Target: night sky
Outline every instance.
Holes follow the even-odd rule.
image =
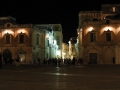
[[[97,10],[101,10],[101,4],[120,4],[119,2],[120,2],[119,0],[115,0],[111,1],[111,0],[109,2],[104,0],[104,2],[97,0],[82,0],[84,1],[78,0],[30,0],[1,0],[0,3],[0,16],[13,16],[11,17],[16,18],[16,22],[19,24],[60,24],[62,25],[63,33],[63,42],[68,43],[68,42],[72,36],[73,37],[77,36],[77,31],[76,31],[78,27],[78,13],[81,11]]]

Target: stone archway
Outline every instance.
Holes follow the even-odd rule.
[[[3,52],[3,59],[5,63],[5,64],[10,63],[11,63],[12,58],[12,54],[10,50],[9,49],[5,49]]]
[[[26,63],[26,53],[23,49],[19,49],[21,50],[18,50],[18,54],[20,58],[20,62],[22,63]]]

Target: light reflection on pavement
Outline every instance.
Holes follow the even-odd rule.
[[[0,90],[38,90],[120,90],[120,83],[119,85],[120,79],[120,66],[118,65],[114,66],[111,65],[107,66],[94,66],[78,67],[43,67],[35,68],[21,67],[21,69],[11,68],[4,68],[1,70],[0,71]]]

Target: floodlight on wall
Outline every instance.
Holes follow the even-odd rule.
[[[89,28],[88,29],[90,33],[93,29],[93,27],[91,27]]]
[[[9,34],[9,32],[5,33],[8,34]]]
[[[11,32],[12,31],[6,30],[5,29],[5,34],[10,34]]]
[[[105,26],[104,31],[111,31],[113,29],[110,27],[106,27]]]
[[[21,29],[17,31],[19,32],[18,33],[22,34],[26,32],[26,30],[25,29]]]
[[[49,38],[49,34],[46,34],[46,38]]]

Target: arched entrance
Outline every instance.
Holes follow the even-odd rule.
[[[21,48],[18,52],[18,54],[20,58],[20,62],[22,63],[26,63],[26,52],[23,50]]]
[[[10,63],[11,63],[12,58],[12,54],[10,50],[9,49],[5,49],[3,52],[3,59],[5,63],[5,64]]]

